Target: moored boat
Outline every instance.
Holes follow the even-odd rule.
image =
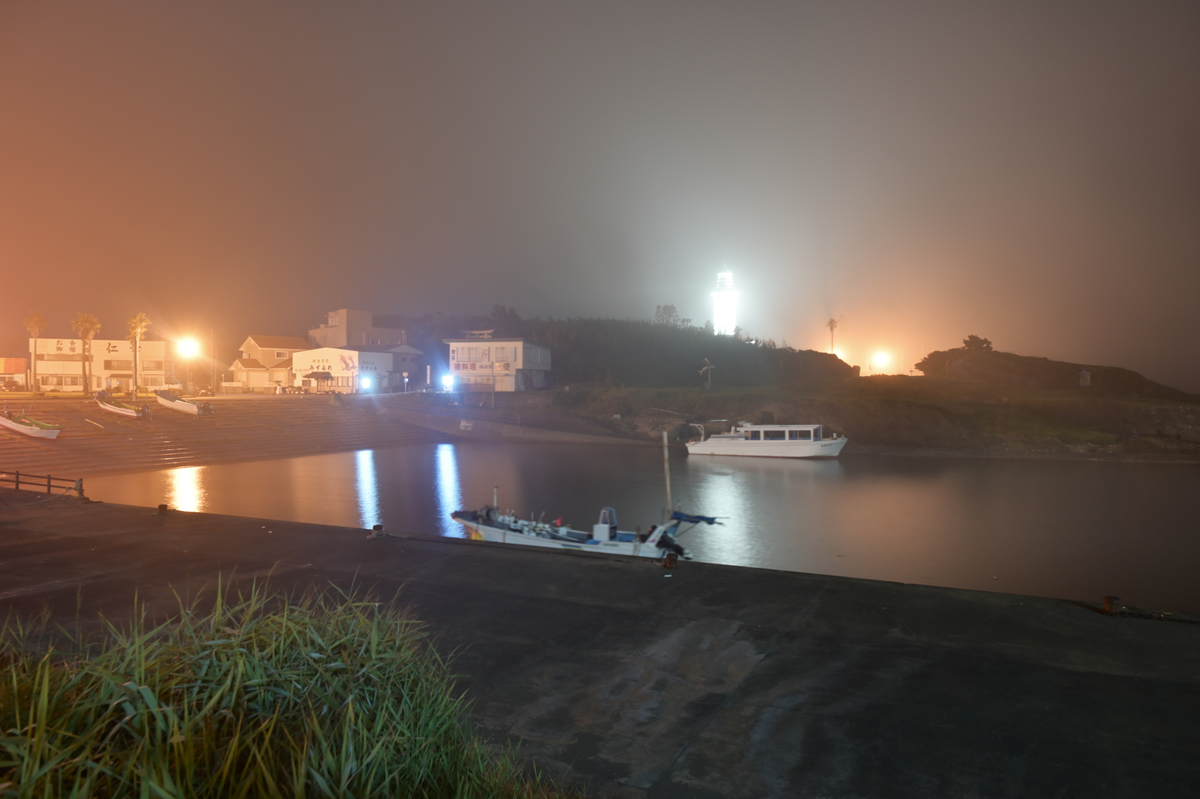
[[[824,437],[822,425],[752,425],[744,423],[733,427],[730,433],[714,434],[705,439],[686,442],[688,454],[786,458],[836,458],[849,439],[835,435],[829,438]]]
[[[20,413],[14,414],[6,409],[0,414],[0,425],[13,431],[30,437],[54,440],[62,430],[61,426],[40,422]]]
[[[199,403],[186,400],[168,391],[156,391],[157,402],[164,407],[191,415],[205,415],[213,413],[213,406],[207,402]]]
[[[614,508],[604,508],[591,532],[577,531],[560,524],[521,519],[492,506],[485,506],[478,511],[466,510],[455,511],[450,516],[464,526],[473,539],[551,549],[562,549],[656,559],[663,559],[672,554],[689,560],[693,556],[675,540],[682,524],[689,524],[688,530],[700,523],[717,524],[716,518],[673,512],[667,522],[661,525],[652,525],[645,534],[618,528],[616,514]]]
[[[106,411],[119,415],[135,418],[151,419],[151,412],[149,407],[144,405],[140,408],[128,403],[109,397],[102,398],[98,396],[95,399],[100,408]]]

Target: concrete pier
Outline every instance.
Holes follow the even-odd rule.
[[[1200,625],[1113,617],[1080,603],[694,563],[667,570],[654,563],[407,535],[368,539],[368,531],[102,504],[5,492],[0,493],[0,600],[5,611],[27,614],[48,606],[59,621],[130,614],[135,596],[160,613],[231,573],[241,582],[269,579],[279,589],[358,586],[411,607],[437,634],[471,700],[473,721],[493,740],[519,742],[521,754],[550,775],[568,779],[600,797],[1113,797],[1184,797],[1199,793]]]

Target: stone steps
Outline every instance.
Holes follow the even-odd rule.
[[[212,416],[194,417],[151,405],[154,419],[143,421],[106,413],[93,403],[77,399],[38,399],[21,403],[35,419],[64,425],[56,441],[41,441],[0,430],[0,470],[45,475],[80,477],[116,471],[140,471],[209,463],[261,460],[444,440],[440,434],[390,419],[378,412],[374,397],[350,397],[340,404],[320,395],[240,398],[221,397],[211,400],[216,410]]]

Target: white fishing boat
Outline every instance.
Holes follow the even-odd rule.
[[[109,397],[104,398],[96,397],[96,401],[100,408],[108,412],[132,418],[138,418],[151,419],[151,414],[149,407],[144,405],[140,408],[128,403]]]
[[[662,560],[672,554],[690,560],[693,555],[678,543],[679,527],[688,523],[690,529],[700,523],[717,524],[716,518],[674,512],[664,525],[651,525],[645,534],[618,528],[616,513],[613,508],[603,508],[591,532],[580,531],[558,524],[518,518],[511,512],[506,513],[493,506],[485,506],[478,511],[464,510],[452,512],[451,517],[465,527],[472,539],[534,547],[594,552]]]
[[[61,426],[40,422],[22,414],[9,412],[6,407],[0,414],[0,425],[13,431],[30,437],[55,440],[61,431]]]
[[[707,438],[686,442],[688,455],[709,455],[790,458],[836,458],[849,439],[835,435],[826,439],[821,425],[752,425],[743,423],[733,427],[730,433],[714,434]]]
[[[186,400],[168,391],[156,391],[157,402],[166,408],[191,415],[204,415],[213,413],[213,406],[207,402],[200,403]]]

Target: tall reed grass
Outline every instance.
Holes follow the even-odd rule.
[[[0,630],[0,797],[136,797],[143,799],[177,797],[552,797],[564,795],[537,775],[526,775],[511,752],[496,754],[473,732],[444,660],[433,647],[422,625],[395,607],[340,594],[309,593],[296,600],[269,594],[259,587],[233,599],[218,587],[213,608],[203,612],[182,602],[178,616],[154,625],[142,611],[126,626],[105,622],[102,632],[89,640],[50,629],[47,616],[30,621],[10,618]],[[47,648],[46,641],[56,636],[60,644]]]

